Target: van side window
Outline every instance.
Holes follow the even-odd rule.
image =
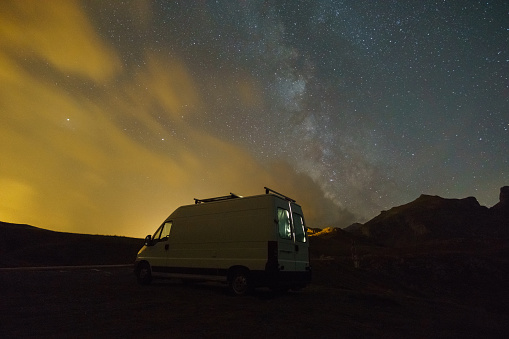
[[[164,241],[168,239],[170,232],[172,224],[171,220],[170,222],[166,222],[162,225],[160,227],[155,233],[153,237],[153,240],[156,241]]]
[[[160,239],[161,231],[163,227],[164,226],[160,226],[156,231],[152,237],[152,240]]]
[[[278,224],[278,228],[279,236],[284,239],[292,239],[292,235],[290,223],[290,218],[289,213],[286,209],[280,208],[278,208],[277,213]]]
[[[171,230],[172,224],[172,222],[170,221],[168,222],[167,222],[163,225],[163,229],[161,233],[161,239],[166,238],[168,238]]]
[[[307,241],[306,238],[306,232],[302,216],[296,213],[293,213],[293,217],[294,227],[295,231],[296,241],[301,242],[303,243]]]

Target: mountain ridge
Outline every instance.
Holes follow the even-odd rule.
[[[309,236],[311,253],[314,262],[313,267],[338,265],[341,269],[329,271],[328,279],[341,281],[345,267],[355,267],[359,271],[371,275],[391,279],[411,289],[432,296],[444,296],[465,304],[484,307],[505,314],[509,314],[509,293],[506,288],[509,283],[509,202],[507,198],[508,186],[501,187],[500,202],[491,208],[481,206],[475,198],[449,199],[427,195],[422,195],[413,201],[403,205],[394,207],[363,224],[356,224],[344,230],[332,229]]]
[[[423,194],[413,201],[382,212],[377,216],[363,224],[354,224],[344,229],[355,235],[369,239],[380,245],[401,247],[428,241],[475,237],[480,238],[509,238],[509,201],[507,197],[509,186],[505,186],[500,189],[500,202],[490,208],[480,205],[475,197],[469,197],[461,199],[453,199]]]

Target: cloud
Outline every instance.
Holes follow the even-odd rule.
[[[70,73],[96,81],[106,81],[116,74],[120,69],[120,63],[115,51],[104,42],[96,33],[85,15],[80,9],[76,1],[42,1],[38,2],[26,1],[7,1],[0,2],[0,41],[4,50],[26,59],[40,58],[62,73]]]
[[[32,187],[29,184],[10,178],[5,177],[0,179],[0,215],[7,220],[11,220],[16,219],[20,209],[25,207],[32,208],[34,192]]]
[[[269,168],[272,178],[270,179],[276,190],[280,189],[288,193],[285,194],[296,200],[303,207],[308,227],[345,227],[350,225],[356,221],[357,216],[348,210],[339,206],[330,199],[326,197],[325,193],[319,185],[308,175],[304,173],[298,173],[287,162],[276,162],[271,164]]]
[[[0,158],[6,159],[0,168],[1,201],[0,220],[24,223],[56,230],[83,233],[112,234],[141,237],[152,232],[177,206],[193,203],[193,198],[203,198],[234,193],[242,195],[263,194],[264,185],[293,197],[303,206],[308,226],[348,225],[353,216],[325,198],[323,192],[308,176],[295,172],[286,162],[263,163],[253,157],[243,146],[230,143],[209,132],[199,123],[203,109],[210,103],[190,71],[182,60],[162,54],[146,53],[145,65],[134,72],[120,68],[116,53],[95,34],[92,26],[73,1],[43,3],[3,2],[0,21],[0,39],[8,51],[0,54],[0,81],[4,87],[0,94],[0,110],[3,114],[0,129]],[[259,105],[256,86],[246,77],[234,92],[233,98],[253,107]],[[80,91],[80,77],[84,77],[98,88],[89,92]],[[41,66],[47,61],[54,67],[41,73]],[[21,60],[28,54],[36,67]],[[70,72],[79,76],[69,80],[64,72]],[[236,87],[231,83],[225,83],[226,92]]]

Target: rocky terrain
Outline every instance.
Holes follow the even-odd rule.
[[[345,230],[337,229],[328,229],[320,231],[310,236],[313,258],[328,258],[347,265],[354,265],[361,270],[390,277],[409,288],[429,295],[451,298],[463,304],[475,305],[502,312],[509,313],[509,293],[505,287],[509,284],[509,186],[501,187],[499,203],[490,208],[482,206],[472,197],[461,199],[446,199],[436,196],[422,195],[413,202],[384,211],[379,215],[364,224],[355,224]]]

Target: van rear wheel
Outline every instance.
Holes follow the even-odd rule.
[[[229,280],[229,287],[232,294],[237,295],[244,295],[250,292],[251,288],[250,280],[249,275],[249,271],[245,269],[236,269],[231,276]]]

